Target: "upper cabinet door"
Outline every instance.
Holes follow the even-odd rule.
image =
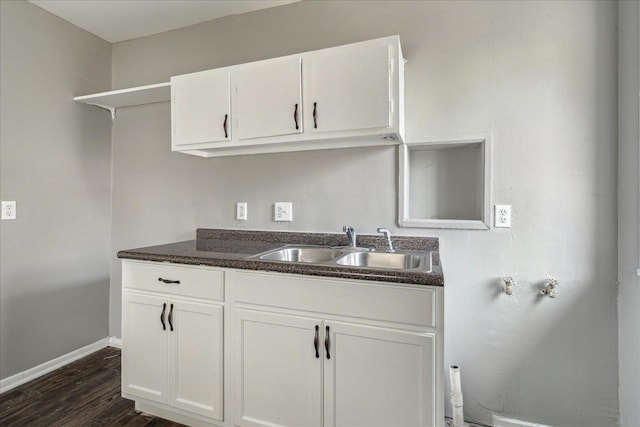
[[[375,43],[367,45],[349,46],[341,48],[328,49],[310,54],[304,60],[304,78],[307,83],[305,95],[305,106],[311,119],[311,133],[387,128],[391,125],[391,92],[390,69],[391,50],[388,43]]]
[[[228,70],[213,70],[186,75],[171,77],[172,115],[172,142],[174,147],[194,144],[227,141],[231,140],[230,79],[230,74]]]
[[[233,74],[235,90],[234,99],[234,115],[236,123],[237,138],[241,140],[303,133],[302,132],[301,57],[290,57],[278,60],[263,61],[246,65],[237,69]]]

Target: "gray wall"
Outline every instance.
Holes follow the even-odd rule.
[[[616,165],[617,159],[617,4],[613,2],[482,2],[362,2],[306,2],[225,18],[179,30],[113,45],[113,89],[165,81],[172,75],[252,61],[399,33],[406,59],[406,120],[408,137],[465,135],[492,131],[494,140],[493,202],[513,205],[513,228],[484,231],[444,231],[394,228],[394,233],[440,236],[445,275],[445,362],[461,365],[466,417],[489,425],[492,413],[558,426],[600,426],[617,424],[617,235]],[[195,227],[305,230],[339,232],[343,224],[351,224],[360,232],[374,232],[376,227],[396,224],[396,150],[381,148],[206,159],[170,153],[170,109],[167,103],[120,110],[113,132],[113,199],[110,333],[120,335],[120,262],[114,254],[121,249],[194,238]],[[278,224],[271,221],[271,204],[276,201],[293,201],[294,223]],[[556,299],[540,298],[537,291],[546,277],[558,278],[561,292]],[[501,276],[514,275],[519,283],[512,298],[498,291]],[[249,221],[241,223],[233,220],[236,201],[248,201]]]
[[[618,263],[619,285],[618,305],[619,337],[619,393],[621,426],[626,427],[640,426],[640,276],[640,178],[640,104],[638,94],[640,90],[640,4],[634,1],[625,1],[620,3],[619,18],[619,143],[618,198],[619,202],[618,247]]]
[[[0,222],[0,378],[5,378],[104,338],[108,335],[110,171],[110,124],[99,109],[74,103],[72,97],[78,94],[109,90],[111,74],[111,45],[27,2],[0,1],[0,100],[1,182],[0,189],[2,200],[17,200],[17,220]]]

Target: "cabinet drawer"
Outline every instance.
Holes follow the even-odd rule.
[[[320,313],[327,315],[346,316],[405,324],[432,327],[437,327],[441,314],[436,310],[441,304],[442,290],[430,287],[419,288],[407,286],[375,283],[358,280],[334,279],[274,273],[264,273],[237,271],[231,271],[227,277],[233,288],[233,298],[235,302]]]
[[[173,264],[168,265],[164,264],[126,261],[123,264],[123,284],[125,288],[159,292],[167,294],[222,301],[224,297],[224,272],[200,266],[184,266]],[[178,283],[165,283],[168,282],[180,282]]]

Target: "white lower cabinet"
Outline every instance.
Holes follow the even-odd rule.
[[[174,309],[174,333],[169,332],[169,405],[217,420],[223,420],[223,307],[217,305],[176,302]]]
[[[181,409],[216,420],[222,420],[223,362],[222,352],[223,332],[223,306],[188,302],[164,297],[123,293],[124,318],[123,339],[123,393]]]
[[[122,396],[136,400],[136,408],[189,425],[255,427],[366,427],[439,427],[444,425],[443,346],[443,289],[437,287],[402,285],[299,275],[131,261],[125,261],[123,268],[123,345]],[[156,285],[163,292],[152,292]]]
[[[235,423],[241,427],[272,426],[360,426],[364,427],[385,426],[432,426],[435,398],[433,387],[435,375],[435,335],[415,333],[318,319],[246,310],[235,310],[236,342]]]
[[[160,264],[125,261],[123,268],[123,316],[122,395],[146,404],[155,404],[164,409],[176,408],[181,414],[190,414],[209,420],[223,421],[224,360],[223,355],[223,304],[209,300],[222,293],[215,288],[222,286],[222,276],[220,271]]]
[[[410,332],[330,321],[325,321],[325,332],[329,337],[331,359],[324,358],[324,426],[338,427],[355,426],[369,427],[380,426],[434,426],[435,391],[436,347],[435,334]]]
[[[382,427],[398,426],[431,427],[444,425],[443,411],[441,322],[442,292],[433,288],[418,289],[414,287],[390,286],[354,281],[262,273],[236,272],[231,276],[234,293],[233,323],[234,347],[234,396],[233,403],[234,425],[241,427],[269,426]],[[381,321],[375,316],[395,318],[389,310],[394,302],[408,299],[433,303],[423,305],[424,319],[435,319],[435,326],[417,325]],[[407,312],[411,307],[395,306],[398,321],[410,321],[421,317]],[[369,318],[345,317],[354,312],[370,314]],[[387,295],[387,301],[378,300]]]
[[[314,338],[316,325],[320,329],[321,320],[317,319],[238,309],[234,311],[236,346],[235,398],[234,400],[235,424],[239,426],[299,426],[318,427],[322,425],[322,382],[323,360],[320,353],[321,348],[320,338]],[[314,339],[317,343],[318,353],[316,358]]]
[[[122,391],[127,394],[144,398],[159,403],[168,403],[168,336],[166,330],[166,319],[163,328],[161,320],[166,318],[166,299],[160,297],[123,293],[123,334],[122,371]]]

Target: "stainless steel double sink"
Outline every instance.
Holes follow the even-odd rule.
[[[366,248],[352,247],[334,247],[292,245],[279,248],[250,257],[250,258],[291,263],[305,263],[352,267],[399,270],[426,272],[431,272],[432,267],[431,252],[406,251],[380,252]]]

